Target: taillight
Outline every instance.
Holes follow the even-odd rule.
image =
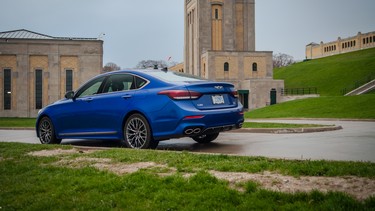
[[[157,93],[160,95],[166,95],[170,98],[174,100],[184,100],[197,99],[201,97],[202,95],[201,93],[192,91],[184,90],[167,90]]]
[[[231,95],[236,98],[238,98],[239,97],[238,92],[239,91],[235,90],[231,92]]]

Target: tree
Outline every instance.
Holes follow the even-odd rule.
[[[168,67],[167,63],[165,61],[161,60],[158,61],[154,60],[143,60],[141,61],[137,64],[136,68],[142,69],[153,68],[156,66],[158,68],[163,68]]]
[[[112,62],[107,63],[103,68],[103,71],[105,72],[116,71],[114,70],[119,70],[122,68],[116,64]]]
[[[292,56],[282,53],[278,53],[273,55],[273,67],[276,68],[287,66],[291,65],[291,64],[295,63],[294,58]]]

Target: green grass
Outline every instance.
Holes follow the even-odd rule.
[[[12,118],[0,117],[0,127],[35,127],[36,121],[36,119],[34,118]]]
[[[338,118],[371,119],[375,119],[375,95],[367,94],[369,95],[349,96],[323,97],[292,101],[274,105],[267,107],[251,111],[245,114],[245,118]]]
[[[302,62],[287,67],[279,68],[274,70],[274,79],[283,79],[285,82],[285,88],[317,87],[321,96],[337,96],[342,95],[341,90],[349,86],[352,86],[357,80],[361,80],[367,76],[375,74],[375,48],[368,49],[334,56]]]
[[[375,178],[375,163],[357,162],[299,161],[269,159],[261,157],[240,157],[221,155],[211,155],[143,150],[115,149],[96,152],[92,154],[80,154],[51,157],[35,157],[27,155],[27,152],[48,149],[61,148],[70,149],[68,146],[37,145],[8,143],[0,143],[0,210],[49,210],[53,209],[66,210],[106,210],[110,209],[127,210],[251,210],[255,209],[278,210],[359,210],[374,209],[375,197],[370,198],[365,201],[360,202],[343,193],[334,192],[324,193],[318,192],[289,194],[264,190],[253,182],[247,182],[243,184],[245,192],[240,192],[229,188],[228,182],[217,179],[209,174],[207,170],[245,172],[257,172],[270,171],[295,176],[308,175],[331,176],[355,176]],[[69,168],[52,164],[62,158],[69,159],[86,156],[100,158],[110,158],[116,162],[129,163],[148,161],[164,164],[177,169],[177,173],[166,177],[156,176],[155,172],[141,171],[120,176],[112,173],[85,166],[78,168]],[[197,174],[187,179],[181,176],[185,172],[194,172]]]

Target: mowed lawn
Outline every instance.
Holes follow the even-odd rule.
[[[326,193],[315,190],[304,192],[290,193],[266,189],[256,181],[235,179],[231,182],[224,179],[220,179],[213,175],[212,171],[226,173],[233,176],[237,173],[263,175],[270,171],[274,174],[292,176],[291,180],[297,180],[301,177],[306,176],[317,178],[330,177],[334,178],[339,177],[343,179],[354,178],[359,181],[367,181],[375,179],[375,164],[363,162],[339,162],[303,160],[297,161],[259,157],[251,157],[220,155],[196,154],[185,152],[174,152],[151,150],[114,149],[89,152],[74,150],[68,146],[6,143],[0,143],[0,210],[7,210],[369,210],[375,208],[375,197],[368,196],[360,200],[344,192],[330,191]],[[149,165],[149,167],[130,172],[129,167],[139,165]],[[285,179],[275,179],[269,183],[276,186],[286,183]],[[367,184],[366,188],[375,188],[373,184],[363,183],[358,187]],[[354,183],[348,180],[347,186]]]
[[[247,112],[245,115],[246,118],[313,118],[331,118],[354,119],[375,119],[375,94],[366,94],[368,95],[352,96],[337,96],[313,98],[293,101],[278,104],[255,110]]]
[[[285,88],[317,87],[318,91],[321,96],[338,96],[342,95],[342,90],[346,88],[354,86],[356,82],[369,78],[375,79],[375,48],[348,53],[337,55],[319,59],[315,59],[310,61],[297,63],[290,66],[274,69],[274,79],[281,79],[285,81]]]

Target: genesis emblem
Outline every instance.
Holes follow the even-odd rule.
[[[216,86],[213,88],[218,89],[223,89],[223,86]]]

